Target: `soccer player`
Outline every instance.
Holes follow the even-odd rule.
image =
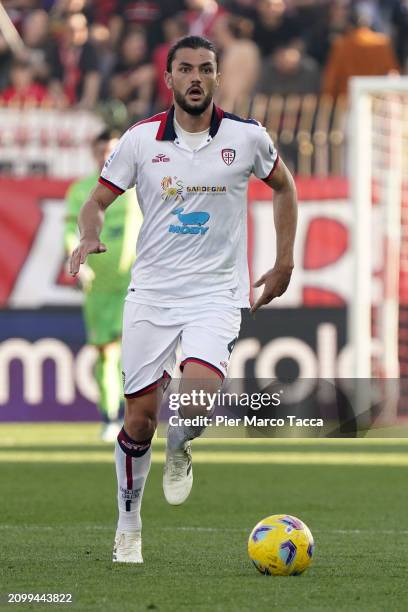
[[[130,278],[130,270],[135,257],[134,241],[141,224],[141,217],[134,191],[128,191],[119,197],[115,206],[108,210],[101,239],[108,243],[108,251],[104,259],[91,255],[86,265],[82,266],[80,273],[80,282],[84,292],[83,312],[88,344],[94,345],[98,351],[98,356],[95,372],[99,395],[98,405],[103,421],[101,436],[102,440],[109,442],[115,441],[121,426],[119,422],[119,412],[123,397],[120,360],[120,341],[122,330],[122,320],[123,304]],[[64,245],[69,256],[78,244],[77,223],[80,209],[97,181],[104,164],[118,142],[117,138],[108,130],[104,130],[93,141],[92,150],[97,170],[88,177],[80,179],[71,185],[66,196],[66,213],[64,233]]]
[[[277,238],[277,251],[275,265],[254,284],[263,287],[263,293],[251,308],[252,312],[286,291],[292,272],[297,210],[294,181],[264,128],[257,121],[241,119],[214,106],[213,96],[219,82],[217,53],[212,43],[203,38],[191,36],[180,39],[169,51],[165,81],[173,93],[174,104],[169,110],[138,123],[126,132],[104,167],[97,185],[80,212],[81,243],[71,257],[71,273],[75,275],[90,253],[105,252],[100,236],[105,210],[120,193],[135,185],[144,219],[137,243],[138,257],[132,269],[132,277],[124,308],[122,355],[126,404],[124,426],[119,434],[115,449],[119,515],[113,555],[113,561],[142,563],[140,510],[143,492],[151,461],[151,441],[156,428],[158,409],[163,390],[173,372],[176,346],[180,342],[182,355],[180,393],[196,391],[217,392],[227,372],[229,357],[240,329],[241,308],[249,308],[249,281],[247,261],[247,183],[252,172],[274,189],[274,219]],[[163,481],[164,494],[170,504],[180,504],[188,497],[192,484],[190,441],[202,433],[204,427],[189,427],[182,423],[168,428],[166,460]],[[192,406],[183,407],[183,417],[208,414],[205,406]]]

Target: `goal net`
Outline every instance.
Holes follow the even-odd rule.
[[[349,145],[352,212],[352,228],[353,282],[349,321],[349,339],[351,347],[352,377],[359,379],[395,380],[408,376],[408,77],[361,77],[352,79],[350,88],[351,98],[350,133]],[[397,402],[392,410],[397,410]]]

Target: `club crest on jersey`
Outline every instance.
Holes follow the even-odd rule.
[[[167,176],[162,178],[161,185],[162,191],[161,198],[166,201],[173,199],[176,203],[183,202],[184,200],[183,192],[184,188],[183,181],[174,177]]]
[[[170,160],[170,158],[164,154],[160,153],[153,157],[152,159],[152,163],[169,162]]]
[[[226,148],[221,151],[222,158],[226,165],[230,166],[233,162],[235,158],[236,154],[235,150],[230,148]]]

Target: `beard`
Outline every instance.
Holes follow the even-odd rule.
[[[192,105],[188,103],[186,97],[182,95],[179,91],[173,91],[175,100],[182,109],[189,114],[195,116],[201,115],[204,111],[208,108],[212,101],[212,93],[208,93],[200,104],[196,105]]]

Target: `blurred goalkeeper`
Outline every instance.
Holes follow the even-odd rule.
[[[115,441],[121,426],[120,420],[123,398],[120,359],[120,350],[123,304],[130,278],[130,270],[135,257],[134,240],[141,223],[141,218],[134,191],[127,191],[117,199],[117,204],[107,212],[101,239],[107,246],[106,256],[101,259],[92,254],[81,268],[79,276],[79,283],[84,293],[83,313],[88,343],[93,345],[99,350],[95,373],[99,394],[98,406],[103,420],[101,439],[107,442]],[[108,130],[103,130],[92,143],[92,151],[97,167],[93,174],[77,181],[70,186],[66,196],[66,215],[64,241],[66,252],[70,255],[78,243],[77,221],[81,206],[88,197],[107,159],[119,140]]]

